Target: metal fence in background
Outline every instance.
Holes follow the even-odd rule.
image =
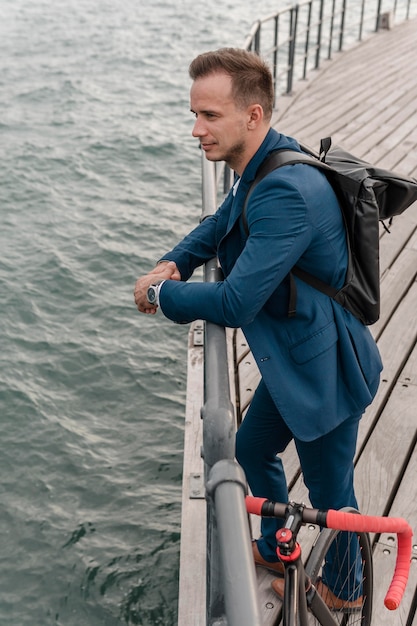
[[[413,17],[417,16],[417,0],[306,0],[287,7],[254,23],[244,45],[246,49],[261,55],[270,65],[274,77],[275,96],[292,93],[294,81],[306,78],[309,71],[320,67],[322,61],[331,59],[333,54],[383,28],[390,28],[395,24]]]

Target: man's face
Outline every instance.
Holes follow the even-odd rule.
[[[246,162],[248,131],[248,121],[250,117],[248,110],[238,109],[232,97],[232,81],[230,76],[224,73],[214,73],[195,80],[191,88],[190,97],[191,111],[196,115],[196,121],[192,132],[193,136],[198,138],[208,160],[215,161],[224,160],[231,168],[240,173]]]

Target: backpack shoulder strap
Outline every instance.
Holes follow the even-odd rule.
[[[247,205],[251,195],[255,187],[263,178],[276,169],[283,166],[299,163],[303,163],[314,166],[322,170],[331,171],[331,168],[317,158],[311,155],[305,153],[301,153],[293,150],[279,150],[273,152],[263,161],[258,169],[255,177],[247,193],[242,211],[242,221],[246,234],[249,234],[246,212],[247,212]]]
[[[246,214],[247,206],[250,196],[257,184],[266,176],[274,170],[282,166],[300,163],[311,165],[328,172],[333,170],[328,165],[312,154],[302,153],[292,150],[280,150],[272,153],[262,162],[250,187],[246,196],[242,212],[242,221],[246,234],[249,235],[249,231]],[[315,276],[300,268],[294,266],[290,273],[290,292],[288,312],[288,317],[294,317],[296,313],[297,290],[293,274],[318,290],[331,297],[335,297],[338,291],[337,289],[323,282]],[[326,144],[321,146],[321,154],[326,154],[330,146]]]

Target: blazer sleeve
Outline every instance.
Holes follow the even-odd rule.
[[[259,184],[251,197],[247,214],[249,229],[249,236],[241,248],[232,234],[233,230],[239,227],[238,219],[219,244],[218,253],[220,259],[232,256],[232,268],[222,283],[181,283],[174,281],[166,281],[163,285],[160,294],[161,309],[166,316],[176,322],[187,322],[197,319],[204,319],[227,327],[241,327],[250,323],[282,282],[309,244],[311,237],[307,202],[290,175],[280,176],[279,186],[275,180],[276,176],[268,176]],[[244,198],[237,197],[236,201],[243,205]],[[198,231],[194,231],[193,237],[198,237]],[[241,210],[236,212],[240,218]]]
[[[187,281],[191,276],[196,268],[202,265],[217,255],[218,240],[221,236],[219,233],[219,223],[223,222],[227,223],[228,215],[233,198],[231,192],[213,216],[207,217],[170,251],[163,255],[162,260],[176,261],[175,262],[180,272],[182,281]]]

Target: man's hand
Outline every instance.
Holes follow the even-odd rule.
[[[150,285],[158,282],[162,280],[181,280],[181,276],[175,262],[168,261],[159,263],[149,274],[139,278],[136,282],[134,292],[134,297],[136,305],[139,311],[146,314],[155,314],[158,307],[150,304],[147,299],[147,291]]]
[[[168,277],[170,280],[174,280],[181,281],[181,276],[175,262],[171,261],[163,261],[158,263],[155,267],[150,274],[163,274],[171,272],[171,276]],[[161,276],[158,280],[168,279],[167,276]]]

